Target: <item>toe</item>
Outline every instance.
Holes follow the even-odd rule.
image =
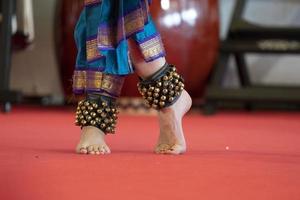
[[[88,150],[88,154],[95,154],[94,146],[89,146],[87,150]]]
[[[88,151],[85,147],[81,147],[83,148],[80,148],[79,153],[83,154],[87,154],[88,152]]]
[[[167,144],[161,144],[159,145],[158,145],[155,151],[157,154],[166,154],[167,152],[170,148],[171,147]]]
[[[173,146],[165,152],[168,154],[177,155],[182,154],[186,151],[185,150],[181,145],[173,145]]]
[[[100,153],[100,147],[98,145],[94,145],[93,149],[94,149],[95,154],[99,155]]]
[[[108,146],[104,145],[103,147],[105,154],[110,154],[111,152],[110,148]]]

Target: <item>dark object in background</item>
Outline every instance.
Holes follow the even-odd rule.
[[[60,0],[57,1],[55,17],[54,23],[55,29],[54,27],[55,33],[55,46],[58,63],[59,65],[60,77],[62,84],[65,98],[68,102],[72,98],[73,94],[72,89],[72,77],[75,65],[77,51],[74,39],[74,30],[81,11],[84,5],[84,0]]]
[[[9,90],[10,75],[11,63],[11,54],[12,48],[11,50],[12,28],[12,21],[13,9],[15,4],[15,0],[1,0],[1,9],[0,11],[2,15],[2,19],[0,23],[0,79],[0,103],[3,104],[2,110],[5,112],[9,112],[11,109],[11,103],[18,102],[20,101],[21,97],[20,93],[13,91]]]
[[[186,87],[193,97],[201,97],[209,74],[212,68],[217,53],[219,38],[219,29],[218,6],[217,0],[170,0],[168,5],[161,0],[154,0],[151,6],[151,12],[159,30],[160,30],[167,53],[167,58],[169,62],[175,64],[186,80]],[[56,48],[64,91],[67,99],[72,96],[72,86],[71,81],[75,63],[76,53],[76,49],[73,37],[74,28],[80,12],[83,7],[83,0],[61,0],[57,2],[57,10],[55,23],[56,27]],[[138,93],[136,85],[138,81],[137,76],[132,75],[127,77],[123,89],[122,96],[134,96],[141,97]]]
[[[254,104],[263,103],[266,105],[282,103],[287,105],[294,104],[296,107],[300,105],[300,87],[274,86],[270,86],[254,85],[251,81],[247,67],[245,56],[246,53],[269,54],[300,54],[300,28],[292,28],[264,27],[255,25],[243,19],[243,14],[247,4],[247,0],[239,0],[236,5],[228,36],[221,44],[219,59],[214,68],[210,83],[207,89],[206,96],[206,105],[204,106],[204,110],[207,114],[211,114],[216,111],[218,104],[226,102],[237,102],[245,104],[247,108],[251,108]],[[238,89],[232,89],[224,88],[222,84],[224,78],[228,67],[228,61],[230,56],[234,56],[236,63],[241,87]]]

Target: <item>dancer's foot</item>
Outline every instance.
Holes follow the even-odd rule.
[[[110,154],[111,152],[104,139],[105,135],[101,130],[95,127],[89,126],[82,128],[80,141],[76,148],[76,152],[80,154],[95,154],[99,155],[100,154]]]
[[[158,114],[160,127],[160,134],[157,145],[154,151],[159,154],[172,154],[176,155],[184,153],[186,150],[186,144],[184,135],[182,127],[182,118],[191,107],[192,101],[190,95],[184,90],[179,98],[176,103],[169,107],[160,110]]]

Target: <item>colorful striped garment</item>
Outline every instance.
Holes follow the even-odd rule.
[[[146,62],[152,61],[165,55],[164,49],[159,32],[157,30],[150,15],[149,6],[152,0],[85,0],[85,7],[82,12],[78,21],[75,31],[75,39],[78,49],[78,53],[76,63],[76,68],[74,74],[73,86],[74,92],[78,94],[90,91],[100,91],[100,83],[104,85],[98,80],[103,79],[103,74],[108,74],[113,76],[117,82],[121,80],[117,77],[129,74],[135,72],[130,62],[127,39],[132,38],[138,45]]]

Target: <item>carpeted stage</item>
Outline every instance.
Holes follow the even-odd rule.
[[[184,121],[187,140],[189,146],[188,153],[182,156],[153,155],[152,150],[156,140],[158,126],[154,117],[121,115],[117,135],[107,138],[114,154],[107,156],[88,156],[76,155],[73,150],[79,136],[78,128],[73,125],[73,112],[69,109],[26,107],[17,107],[8,115],[0,114],[1,129],[0,140],[0,200],[90,200],[94,199],[115,200],[235,200],[300,200],[300,113],[260,112],[245,113],[237,112],[223,112],[215,116],[209,117],[193,114],[186,117]]]

